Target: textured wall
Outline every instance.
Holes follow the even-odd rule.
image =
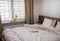
[[[60,18],[60,0],[43,0],[43,4],[42,2],[43,5],[42,8],[43,6],[42,11],[42,15],[54,17]]]
[[[42,9],[42,0],[34,0],[34,22],[37,22],[38,21],[38,17],[41,13]]]
[[[47,16],[60,18],[60,0],[34,0],[34,19],[36,23],[38,20],[38,16],[41,15]]]

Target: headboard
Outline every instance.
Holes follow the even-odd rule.
[[[57,18],[46,16],[39,15],[38,22],[38,23],[42,24],[44,20],[44,18],[46,18],[54,20],[60,21],[60,18]]]

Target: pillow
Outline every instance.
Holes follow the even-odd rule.
[[[56,28],[60,28],[60,22],[58,20],[56,27]]]
[[[45,27],[54,26],[55,25],[55,21],[57,20],[53,20],[46,18],[45,17],[43,24],[41,24]]]

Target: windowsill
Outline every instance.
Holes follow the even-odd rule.
[[[24,19],[18,19],[14,22],[11,22],[11,20],[3,21],[2,24],[11,23],[22,22],[26,20]]]
[[[20,21],[22,22],[11,22],[13,23],[9,22],[11,23],[5,23],[1,25],[5,26],[15,25],[20,24],[25,24],[25,21]]]
[[[14,25],[19,24],[24,24],[26,22],[22,19],[18,20],[20,19],[16,20],[16,22],[6,21],[1,24],[4,26]]]

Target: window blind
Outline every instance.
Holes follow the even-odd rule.
[[[0,10],[1,18],[3,23],[7,23],[11,21],[12,15],[17,15],[17,21],[25,21],[25,0],[13,0],[12,4],[13,2],[13,10],[12,9],[11,5],[12,7],[11,0],[0,0]],[[13,11],[14,13],[11,12]]]
[[[0,11],[2,22],[6,22],[10,20],[11,20],[11,1],[9,0],[0,0]]]
[[[13,0],[14,10],[14,14],[17,15],[17,20],[22,20],[22,22],[25,18],[25,1],[23,0]]]

